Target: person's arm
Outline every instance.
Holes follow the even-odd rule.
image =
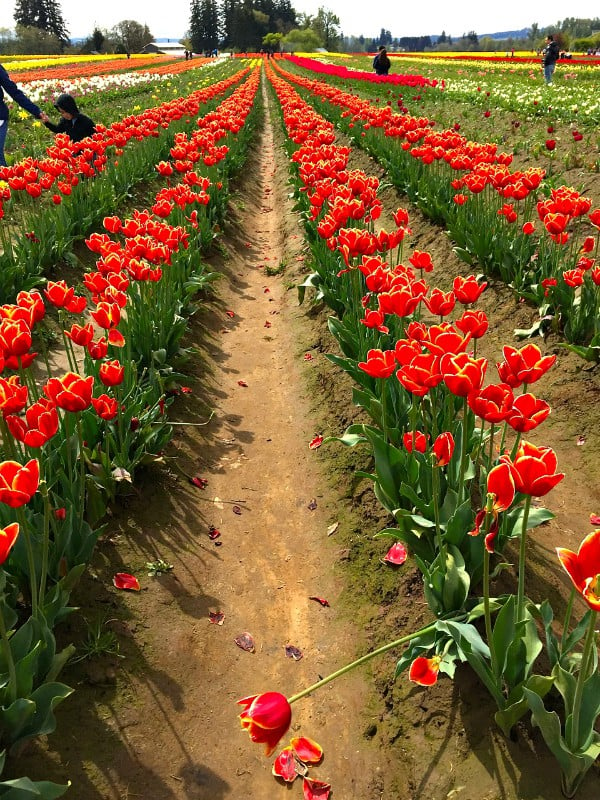
[[[63,133],[67,131],[66,124],[65,126],[66,121],[62,118],[59,123],[55,124],[48,120],[44,122],[45,127],[54,133]]]
[[[10,78],[8,74],[4,68],[0,66],[0,84],[3,90],[7,92],[16,103],[36,118],[42,118],[43,114],[40,108],[29,99]]]

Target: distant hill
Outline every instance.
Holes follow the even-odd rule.
[[[501,32],[477,34],[479,39],[488,38],[496,40],[503,40],[511,38],[516,39],[527,39],[531,28],[522,28],[524,29]],[[439,37],[433,35],[430,37],[433,44],[436,44]],[[461,37],[458,36],[452,36],[453,41]]]
[[[531,28],[522,28],[524,29],[502,32],[490,33],[482,34],[478,34],[479,39],[485,38],[489,38],[498,40],[511,38],[518,39],[523,39],[528,37]]]

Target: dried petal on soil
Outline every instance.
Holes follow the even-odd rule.
[[[600,515],[594,514],[592,514],[594,513],[590,514],[590,524],[596,526],[600,525]]]
[[[285,646],[285,651],[286,657],[290,658],[296,661],[303,659],[303,654],[301,650],[295,646],[289,644]]]
[[[242,513],[241,507],[237,505],[233,505],[232,508],[233,513],[237,515],[241,515]]]
[[[248,386],[247,382],[243,380],[239,380],[238,383],[239,386],[242,387],[248,387]]]
[[[321,446],[324,440],[324,438],[322,435],[318,435],[313,438],[309,444],[309,448],[312,450],[316,449]]]
[[[309,779],[305,777],[303,780],[303,794],[304,800],[328,800],[331,790],[331,785],[321,781]]]
[[[226,312],[227,316],[231,318],[235,317],[235,313],[231,310],[227,310]]]
[[[205,489],[208,484],[208,480],[203,478],[197,477],[193,477],[191,478],[190,479],[190,483],[200,489]]]
[[[138,579],[133,575],[126,573],[116,573],[113,578],[113,585],[118,589],[136,591],[140,591],[140,585]]]
[[[272,767],[272,774],[276,777],[282,778],[286,782],[290,783],[294,781],[297,776],[295,759],[291,746],[286,746],[279,754],[275,760]]]
[[[336,533],[339,528],[339,522],[335,522],[327,528],[327,536],[330,536]]]
[[[308,509],[312,511],[316,509],[317,507],[317,502],[315,498],[313,498],[308,504]]]
[[[238,647],[248,652],[255,653],[255,645],[254,640],[251,634],[247,632],[243,632],[234,639],[234,641]]]
[[[383,561],[395,565],[400,565],[405,562],[408,554],[405,546],[400,542],[396,542],[388,551],[386,555],[384,556]]]
[[[290,743],[294,753],[299,760],[305,763],[316,764],[323,758],[323,748],[315,741],[307,737],[293,737]]]
[[[214,526],[210,526],[208,535],[211,540],[214,540],[220,537],[221,535],[220,531],[216,528]]]
[[[222,626],[224,622],[225,616],[224,612],[220,611],[214,612],[210,611],[209,614],[209,621],[214,624]]]
[[[309,596],[309,600],[313,600],[319,603],[321,606],[326,607],[330,607],[330,603],[325,599],[321,597],[315,596]]]

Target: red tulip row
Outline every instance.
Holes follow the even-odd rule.
[[[498,151],[497,144],[470,142],[455,129],[436,131],[432,119],[411,117],[401,103],[400,113],[394,113],[391,105],[375,106],[363,99],[322,82],[286,73],[287,78],[318,97],[343,110],[340,115],[357,143],[364,144],[385,163],[393,180],[400,183],[408,195],[417,199],[425,213],[436,221],[444,223],[457,246],[455,251],[469,263],[477,260],[480,265],[497,273],[521,295],[544,308],[544,325],[552,318],[570,342],[597,345],[600,341],[600,268],[596,265],[600,246],[600,208],[592,209],[592,202],[572,187],[549,187],[540,198],[545,172],[539,169],[510,171],[512,155]],[[582,353],[595,358],[593,350]]]
[[[373,449],[375,493],[399,524],[384,533],[398,540],[385,558],[395,564],[400,542],[411,552],[423,574],[425,597],[437,621],[369,655],[409,642],[409,647],[398,664],[397,673],[411,664],[410,679],[428,686],[437,679],[438,670],[453,674],[455,659],[469,661],[497,704],[496,721],[506,734],[528,710],[544,732],[548,713],[541,698],[553,687],[556,672],[540,676],[534,671],[541,646],[536,623],[543,620],[549,637],[552,612],[548,602],[537,608],[525,595],[527,531],[551,515],[532,508],[532,498],[546,495],[562,479],[553,450],[521,440],[521,434],[534,428],[549,414],[549,406],[526,390],[554,364],[555,356],[544,357],[536,346],[504,347],[504,361],[497,365],[499,383],[484,384],[488,360],[476,357],[475,345],[485,326],[483,317],[469,308],[484,288],[474,278],[455,281],[454,299],[426,285],[422,272],[431,268],[430,259],[415,250],[408,261],[422,270],[420,276],[393,256],[407,231],[408,215],[401,209],[394,214],[398,232],[374,231],[383,207],[376,196],[378,180],[348,167],[349,148],[335,145],[335,130],[287,84],[268,69],[269,76],[282,105],[284,122],[289,136],[298,147],[293,156],[302,193],[306,195],[307,228],[319,270],[309,283],[335,308],[338,316],[329,322],[345,357],[331,357],[361,385],[354,395],[373,421],[369,425],[352,425],[341,440],[349,444],[368,442]],[[581,718],[582,698],[598,681],[597,662],[592,655],[594,626],[600,602],[593,570],[600,554],[599,531],[586,539],[579,554],[559,552],[560,560],[590,608],[585,623],[559,645],[554,638],[550,658],[553,665],[569,665],[577,697],[566,709],[558,753],[556,736],[546,739],[561,765],[567,791],[574,792],[594,760],[599,738],[588,718]],[[275,692],[243,699],[242,723],[255,741],[266,742],[270,753],[289,725],[289,705],[351,668],[353,663],[288,699]],[[520,542],[516,593],[493,599],[490,594],[491,560],[511,538]],[[468,307],[458,322],[427,322],[422,305],[446,317],[457,299]],[[586,630],[581,663],[572,656]],[[485,636],[473,624],[478,615],[483,617]],[[496,433],[502,430],[499,459],[495,455]],[[494,645],[501,640],[507,643],[500,653]],[[483,595],[473,593],[481,580]],[[484,498],[478,511],[476,497]]]
[[[209,173],[220,163],[219,174],[226,180],[228,160],[235,169],[249,135],[243,126],[253,108],[259,81],[257,70],[216,110],[197,120],[195,132],[177,135],[169,160],[156,165],[160,175],[179,174],[182,182],[158,192],[155,210],[136,210],[130,219],[106,218],[104,228],[112,234],[91,234],[86,243],[98,257],[95,269],[84,276],[83,284],[90,293],[89,321],[72,322],[86,311],[89,299],[62,281],[49,282],[43,292],[20,292],[15,304],[0,306],[0,347],[3,370],[15,373],[0,376],[0,425],[3,443],[12,458],[0,463],[0,591],[5,594],[0,609],[0,640],[7,674],[0,690],[3,742],[13,747],[19,742],[54,728],[53,708],[73,690],[48,678],[48,663],[38,656],[43,647],[54,647],[53,625],[65,615],[69,595],[93,549],[99,530],[94,528],[123,480],[131,481],[139,461],[159,452],[169,439],[171,431],[165,411],[176,388],[168,385],[169,358],[175,356],[185,329],[181,324],[192,284],[199,287],[211,276],[205,275],[200,256],[201,215],[207,214],[223,188],[197,172],[200,162]],[[49,374],[41,389],[32,372],[38,354],[31,352],[34,327],[45,315],[45,301],[59,309],[70,370],[60,378]],[[20,594],[31,603],[31,617],[21,626],[8,599]],[[70,645],[51,666],[53,677],[74,651]],[[28,782],[41,792],[46,788],[58,798],[67,788]],[[34,724],[22,716],[35,710]],[[28,641],[32,648],[22,653],[22,643]],[[159,363],[156,353],[167,354]]]

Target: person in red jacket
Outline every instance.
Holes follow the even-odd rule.
[[[6,166],[4,147],[8,128],[9,114],[9,110],[4,98],[4,91],[19,105],[37,119],[47,122],[48,116],[41,109],[28,98],[10,78],[5,68],[0,65],[0,166]]]

